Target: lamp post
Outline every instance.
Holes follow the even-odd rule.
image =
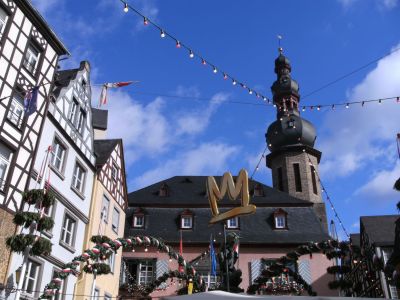
[[[228,255],[226,249],[227,251],[227,247],[226,245],[227,241],[226,236],[226,225],[225,223],[223,227],[224,231],[224,250],[225,256],[226,274],[226,282],[227,292],[230,292],[229,277],[229,272],[227,258]]]

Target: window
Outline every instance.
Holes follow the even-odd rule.
[[[112,298],[113,297],[107,294],[105,294],[104,299],[105,300],[111,300]]]
[[[66,279],[63,279],[61,282],[60,287],[56,292],[56,293],[52,298],[52,300],[59,300],[63,299],[64,287],[65,287]],[[52,278],[59,278],[59,277],[58,273],[60,272],[59,270],[57,271],[55,270],[54,269]]]
[[[154,269],[153,262],[151,261],[144,261],[139,264],[139,269],[138,284],[150,284],[153,280],[153,273]]]
[[[0,38],[6,25],[7,18],[7,14],[0,6]]]
[[[102,206],[101,213],[101,220],[104,220],[105,223],[108,223],[108,219],[109,211],[110,200],[104,195],[103,196]]]
[[[254,189],[253,196],[258,197],[262,197],[264,196],[264,192],[263,188],[261,184],[257,183],[254,187]]]
[[[296,192],[302,192],[301,179],[300,172],[300,168],[299,163],[295,163],[294,165],[293,163],[294,174],[295,182],[295,186]]]
[[[19,128],[21,128],[24,112],[24,100],[20,93],[18,91],[12,98],[10,107],[8,112],[7,117],[8,120]]]
[[[181,228],[184,229],[191,229],[192,227],[192,216],[181,216]]]
[[[313,165],[310,166],[310,167],[312,179],[313,193],[317,195],[318,193],[316,179],[316,171]]]
[[[239,228],[239,219],[238,217],[234,217],[234,218],[227,220],[227,228],[233,229],[235,228]]]
[[[277,168],[278,182],[278,188],[280,191],[284,191],[283,184],[283,178],[282,167],[278,167],[280,168]]]
[[[83,192],[84,187],[85,173],[86,173],[82,166],[78,163],[76,163],[73,175],[73,179],[72,184],[73,188],[74,188],[81,193]]]
[[[78,132],[82,135],[84,131],[84,127],[86,119],[86,112],[81,108],[79,111],[78,122],[77,120],[76,128]]]
[[[68,119],[74,124],[75,124],[75,122],[77,115],[79,105],[76,99],[74,97],[73,100],[71,104],[71,108]]]
[[[100,298],[100,290],[98,288],[94,288],[96,289],[93,291],[93,300],[99,300]]]
[[[143,228],[144,226],[144,215],[134,215],[133,220],[133,227],[136,228]]]
[[[119,223],[119,218],[120,214],[118,210],[115,207],[113,211],[112,227],[113,231],[117,233],[118,233]]]
[[[9,168],[9,166],[12,156],[12,151],[7,147],[4,144],[0,143],[0,190],[4,190],[6,180]]]
[[[275,218],[275,227],[278,228],[285,228],[286,226],[286,219],[284,215],[276,215]]]
[[[115,254],[112,250],[111,253],[107,261],[107,262],[110,267],[111,273],[114,273],[115,258]]]
[[[66,153],[66,149],[64,145],[56,138],[55,137],[52,147],[52,154],[51,165],[56,169],[61,172],[63,168],[65,155]]]
[[[74,245],[75,236],[76,222],[72,217],[67,214],[64,216],[64,220],[61,233],[61,241],[67,245],[72,246]]]
[[[39,284],[38,280],[40,272],[40,268],[41,268],[40,264],[34,261],[28,259],[28,263],[26,268],[26,272],[24,278],[22,289],[23,290],[25,295],[28,295],[33,297],[37,290],[38,290]],[[21,276],[23,276],[22,273]]]
[[[117,180],[118,176],[118,168],[116,164],[114,163],[113,163],[111,171],[112,178],[115,182]]]
[[[24,67],[31,73],[33,74],[36,73],[36,69],[38,62],[40,53],[38,49],[31,44],[30,44],[25,55],[24,63]]]

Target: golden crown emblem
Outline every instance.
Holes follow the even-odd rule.
[[[212,216],[212,217],[208,224],[213,224],[222,221],[241,215],[246,215],[255,213],[256,209],[256,205],[249,204],[249,191],[248,174],[246,170],[242,169],[236,179],[236,184],[234,181],[231,173],[227,172],[223,175],[220,188],[218,186],[213,176],[207,177],[206,185]],[[240,194],[241,200],[241,205],[223,213],[219,213],[217,202],[223,199],[227,192],[230,200],[235,201]]]

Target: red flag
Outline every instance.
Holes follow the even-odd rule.
[[[180,231],[180,247],[179,252],[182,257],[183,255],[183,246],[182,235],[182,231]],[[179,272],[182,273],[184,272],[184,269],[183,265],[180,265],[179,268]]]

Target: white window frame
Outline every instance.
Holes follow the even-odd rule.
[[[73,218],[67,213],[64,216],[63,224],[62,224],[60,241],[61,241],[65,244],[71,247],[73,247],[75,242],[76,228],[77,224],[77,220]],[[69,238],[66,237],[70,236],[69,237]]]
[[[189,229],[193,228],[193,217],[190,215],[185,215],[181,216],[181,228],[184,229]],[[188,221],[189,224],[185,224],[185,221]]]
[[[5,29],[7,23],[8,15],[6,11],[1,7],[0,8],[0,37],[1,37]]]
[[[79,108],[77,120],[76,124],[76,128],[78,132],[78,133],[82,135],[84,131],[86,116],[86,114],[82,108]]]
[[[283,229],[286,228],[286,216],[282,214],[278,214],[280,215],[275,215],[275,228],[279,229]]]
[[[74,97],[71,103],[71,107],[68,118],[75,127],[75,122],[77,114],[79,108],[79,104],[77,100]]]
[[[93,292],[93,297],[92,295],[93,300],[99,300],[100,298],[100,289],[96,287],[95,288]]]
[[[40,52],[32,43],[28,43],[28,48],[25,54],[24,65],[27,70],[32,73],[32,74],[36,72],[36,70],[40,57]]]
[[[108,222],[109,215],[110,201],[106,195],[103,195],[102,204],[101,212],[102,220],[104,220],[105,223],[109,223]]]
[[[115,252],[113,251],[111,251],[111,253],[107,260],[107,262],[110,267],[111,273],[114,273],[115,263]]]
[[[113,297],[107,294],[104,295],[104,300],[111,300],[112,298]]]
[[[116,181],[118,177],[118,167],[113,161],[111,171],[111,176],[114,181]]]
[[[21,128],[24,115],[24,101],[23,97],[19,94],[17,93],[12,97],[10,107],[7,114],[7,118],[12,124],[16,125],[19,129]]]
[[[151,283],[153,281],[154,273],[154,263],[151,261],[144,261],[140,263],[139,262],[138,269],[137,280],[139,285],[143,284],[144,285]]]
[[[0,170],[3,169],[4,171],[2,172],[0,171],[0,190],[4,190],[5,184],[7,177],[11,160],[13,154],[12,150],[2,143],[0,143]],[[8,158],[4,155],[8,154]]]
[[[81,193],[83,193],[84,188],[85,184],[86,171],[85,169],[80,163],[76,162],[74,169],[72,183],[73,188],[80,192]]]
[[[21,274],[23,282],[22,288],[23,294],[32,297],[34,297],[38,287],[39,287],[39,278],[41,270],[41,264],[33,260],[28,259],[28,263],[26,267],[26,271],[25,275]],[[32,287],[32,291],[30,293],[28,290],[28,286],[30,281],[33,281]],[[37,269],[33,277],[31,275],[32,268],[33,266]]]
[[[114,232],[118,234],[119,226],[120,212],[115,206],[113,210],[112,223],[112,229]]]
[[[135,228],[143,228],[144,226],[144,215],[142,214],[138,215],[134,215],[133,226]],[[141,220],[141,222],[138,221]]]
[[[53,142],[52,149],[52,155],[51,164],[54,168],[60,172],[62,172],[63,171],[64,163],[67,151],[67,149],[64,144],[60,141],[60,139],[56,137]],[[59,162],[59,166],[58,168],[56,164],[58,162]],[[62,150],[62,151],[60,154],[60,150]]]
[[[231,229],[235,229],[239,228],[239,218],[237,217],[233,217],[235,218],[228,219],[227,222],[227,228]]]

